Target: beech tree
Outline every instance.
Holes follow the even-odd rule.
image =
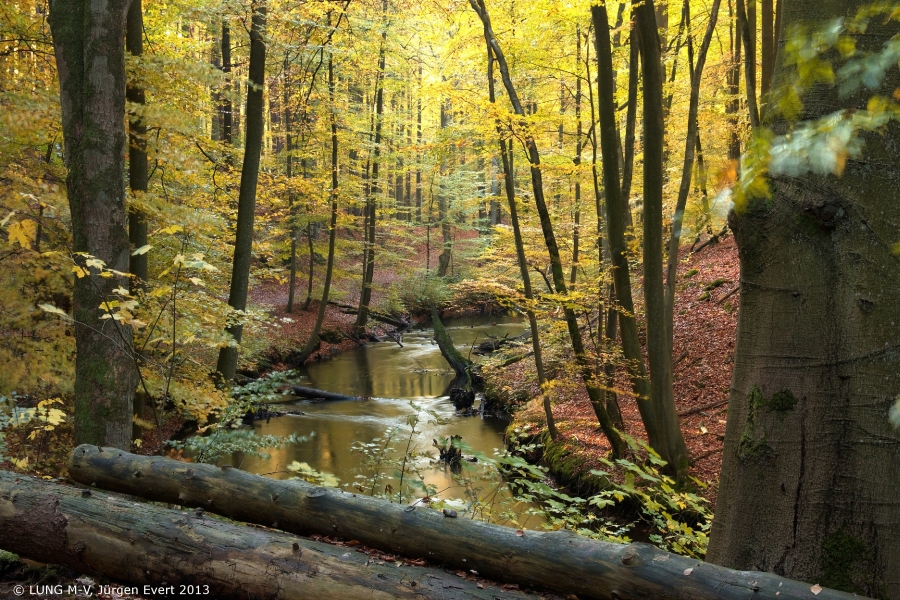
[[[247,119],[245,148],[238,203],[238,217],[232,274],[229,296],[229,305],[238,312],[233,323],[227,329],[236,343],[240,344],[243,328],[240,312],[246,309],[249,284],[257,188],[264,127],[263,110],[263,90],[265,71],[266,46],[263,37],[266,15],[266,5],[264,1],[253,3],[252,27],[250,33],[250,59],[249,72],[250,82],[247,93]],[[229,345],[220,349],[216,370],[226,379],[234,378],[238,356],[238,347]]]
[[[114,289],[125,285],[125,278],[120,275],[105,278],[91,262],[96,259],[123,275],[129,268],[129,241],[126,224],[124,165],[125,134],[125,27],[129,0],[111,0],[101,9],[86,0],[52,1],[49,20],[58,70],[67,173],[66,186],[72,222],[73,250],[82,269],[74,282],[73,297],[76,347],[75,406],[75,442],[131,449],[132,405],[138,378],[132,359],[133,342],[131,327],[103,317],[102,304],[110,299]]]
[[[838,154],[833,174],[773,175],[768,182],[772,197],[738,204],[729,221],[741,254],[741,302],[721,482],[707,560],[736,568],[769,571],[872,597],[900,597],[900,530],[897,526],[897,500],[900,487],[900,435],[888,422],[888,411],[898,392],[900,321],[895,313],[900,302],[900,262],[892,246],[900,230],[900,203],[896,202],[897,160],[900,126],[895,121],[864,137],[865,149],[859,157]],[[866,3],[861,0],[785,0],[773,91],[788,82],[794,67],[785,60],[785,44],[797,44],[790,31],[814,17],[849,17]],[[840,95],[833,85],[815,85],[804,98],[803,120],[810,121],[846,108],[845,118],[866,110],[872,92]],[[878,53],[896,43],[897,23],[878,15],[856,42],[855,57]],[[900,84],[897,68],[892,68],[877,93],[889,97]],[[787,122],[770,117],[769,125],[778,133],[786,133]]]

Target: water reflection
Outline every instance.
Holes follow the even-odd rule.
[[[298,401],[285,407],[305,412],[303,416],[289,416],[255,423],[256,433],[282,435],[316,433],[309,441],[270,451],[270,460],[236,455],[231,458],[232,464],[248,471],[280,478],[291,477],[286,467],[294,461],[305,462],[318,471],[331,473],[352,486],[358,475],[371,478],[375,471],[360,469],[360,454],[350,451],[354,442],[368,443],[377,438],[385,439],[387,432],[394,432],[393,446],[402,457],[408,442],[412,451],[437,457],[437,449],[432,446],[432,440],[459,434],[465,443],[475,451],[491,456],[494,450],[502,448],[506,422],[492,417],[456,417],[446,391],[455,378],[433,341],[431,329],[405,332],[402,339],[403,347],[392,341],[371,344],[339,355],[329,361],[310,365],[303,373],[302,385],[353,396],[365,396],[367,400],[339,402]],[[459,485],[446,467],[423,457],[416,465],[425,483],[439,491],[438,498],[464,500],[472,492],[489,501],[495,492],[496,482],[483,478],[478,469],[468,471],[469,485]],[[519,335],[525,326],[518,322],[493,323],[491,319],[468,318],[448,322],[448,329],[460,351],[469,355],[472,345],[486,340],[489,334],[498,337]],[[409,441],[407,419],[414,411],[410,401],[422,408],[416,436]],[[376,484],[379,492],[389,485],[396,492],[399,488],[397,478],[390,473]],[[437,422],[423,410],[434,412],[442,422]]]

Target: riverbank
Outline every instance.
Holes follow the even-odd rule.
[[[674,326],[674,394],[682,431],[692,459],[690,475],[707,485],[697,492],[714,507],[716,502],[733,362],[739,295],[736,291],[739,281],[738,251],[732,236],[693,255],[684,249],[679,263]],[[545,436],[537,438],[546,426],[543,407],[539,400],[533,363],[524,359],[507,367],[487,370],[488,384],[506,400],[519,406],[509,431],[527,441],[541,441],[545,443],[539,458],[559,483],[581,494],[595,493],[604,483],[589,473],[593,469],[604,470],[600,459],[608,454],[610,446],[600,430],[580,378],[562,375],[555,381],[552,393],[553,413],[560,436],[552,442]],[[646,436],[624,368],[618,368],[615,383],[627,435],[646,441]],[[635,289],[635,299],[641,296],[640,289]]]

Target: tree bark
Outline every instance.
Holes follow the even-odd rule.
[[[664,448],[659,441],[658,422],[650,400],[650,389],[640,344],[634,309],[625,235],[627,204],[620,187],[617,155],[615,107],[612,72],[612,60],[609,21],[605,5],[591,6],[598,66],[598,94],[600,146],[602,155],[604,194],[606,201],[606,225],[615,289],[615,297],[619,306],[619,319],[623,354],[628,366],[628,372],[639,410],[651,446],[658,451]]]
[[[664,140],[665,136],[663,119],[662,74],[657,33],[654,20],[652,0],[643,0],[642,4],[633,4],[636,24],[640,34],[643,81],[643,114],[644,148],[643,177],[644,208],[643,271],[648,363],[650,376],[650,400],[658,429],[658,450],[670,469],[680,478],[686,477],[689,466],[689,456],[679,424],[673,396],[672,346],[667,331],[665,312],[665,295],[662,270],[663,250],[662,237],[663,221],[662,217],[664,170]]]
[[[379,189],[379,164],[382,129],[384,82],[386,61],[387,17],[388,4],[387,0],[382,1],[382,16],[385,21],[382,30],[378,64],[378,71],[376,75],[376,96],[375,100],[373,156],[372,165],[372,183],[366,198],[366,218],[367,226],[365,234],[366,244],[363,278],[357,318],[354,327],[358,334],[363,334],[368,320],[368,315],[374,277],[375,249],[376,240],[377,196]]]
[[[452,339],[444,327],[437,309],[436,305],[432,303],[431,306],[432,324],[434,332],[434,338],[438,345],[442,355],[451,367],[459,377],[466,377],[471,384],[471,370],[472,362],[464,357],[455,347]]]
[[[673,331],[675,292],[677,273],[678,257],[684,214],[690,189],[698,141],[698,112],[701,81],[707,54],[716,26],[720,0],[713,0],[710,12],[710,18],[697,58],[696,66],[693,65],[693,45],[690,23],[689,3],[686,4],[688,27],[688,42],[691,84],[684,158],[681,179],[668,246],[665,295],[665,308],[666,330],[670,347],[673,342]]]
[[[330,117],[331,139],[331,217],[329,225],[329,244],[323,293],[319,306],[316,320],[309,339],[301,352],[300,363],[304,362],[311,354],[319,343],[319,336],[324,319],[330,293],[335,255],[336,230],[338,211],[338,176],[339,172],[338,155],[338,128],[337,124],[333,56],[329,54],[328,65],[329,100],[331,105]]]
[[[184,463],[161,457],[145,457],[111,449],[84,445],[74,450],[68,469],[76,481],[153,500],[200,508],[237,520],[273,527],[299,534],[317,533],[358,541],[369,546],[413,557],[420,557],[458,569],[477,571],[480,575],[525,586],[543,588],[584,599],[651,598],[658,600],[745,600],[751,596],[787,598],[811,598],[810,586],[765,573],[735,571],[665,552],[645,544],[619,544],[600,542],[569,532],[523,531],[521,536],[513,529],[475,520],[444,517],[441,512],[416,505],[406,506],[335,489],[318,487],[299,480],[273,480],[228,467]],[[823,590],[815,600],[846,598],[850,595]]]
[[[124,41],[128,0],[109,0],[104,10],[96,10],[85,0],[57,1],[51,2],[49,18],[58,72],[67,172],[66,187],[70,210],[74,253],[86,253],[103,261],[107,268],[123,272],[129,269],[130,249],[126,221],[124,178],[125,122],[125,70]],[[130,449],[132,428],[132,406],[138,375],[133,358],[133,340],[131,328],[111,319],[102,320],[101,304],[111,299],[113,289],[128,285],[123,277],[101,277],[96,269],[89,268],[90,274],[75,279],[73,293],[76,350],[75,379],[75,440],[80,443],[103,444]]]
[[[514,173],[512,165],[512,158],[502,134],[501,125],[498,120],[495,125],[498,136],[498,143],[500,154],[504,187],[510,214],[510,221],[513,232],[515,249],[526,302],[532,303],[534,296],[516,205]],[[539,386],[542,392],[542,400],[550,438],[556,438],[558,434],[555,424],[550,398],[544,391],[547,379],[543,363],[542,351],[535,311],[532,306],[526,306],[526,312],[529,322],[529,328],[535,365]],[[490,104],[496,104],[496,96],[494,76],[494,55],[489,39],[490,32],[485,28],[488,67],[487,72]],[[492,203],[492,214],[496,215],[499,224],[499,205],[495,211]]]
[[[256,198],[264,126],[263,117],[263,88],[265,77],[266,46],[263,38],[266,16],[266,5],[264,0],[253,3],[253,13],[250,40],[249,86],[247,91],[245,152],[243,161],[239,194],[237,227],[232,272],[228,304],[236,311],[244,311],[247,305]],[[235,345],[221,348],[216,369],[227,381],[234,378],[238,357],[238,346],[241,340],[243,325],[239,322],[225,329],[234,339]]]
[[[614,427],[603,402],[603,395],[592,368],[587,359],[574,308],[569,303],[563,303],[563,311],[575,359],[590,399],[594,411],[605,437],[609,440],[614,457],[620,457],[624,452],[626,447],[624,441]],[[529,161],[535,204],[539,215],[542,232],[549,256],[555,291],[562,296],[566,296],[568,292],[563,268],[550,214],[545,201],[540,153],[535,138],[526,132],[524,142]],[[507,62],[492,29],[490,17],[483,0],[469,0],[470,4],[483,23],[485,39],[490,46],[496,59],[507,94],[516,114],[522,118],[526,114],[511,79]]]
[[[148,164],[146,150],[146,128],[138,117],[132,115],[129,120],[129,183],[132,193],[138,192],[137,196],[148,191]],[[143,28],[141,0],[132,0],[128,10],[126,26],[126,47],[131,56],[140,57],[143,53]],[[129,239],[132,249],[140,248],[148,244],[148,226],[145,214],[138,207],[131,207],[128,214],[129,230]],[[138,278],[138,285],[148,280],[148,254],[144,253],[130,256],[129,272]],[[143,106],[145,102],[145,94],[143,89],[132,82],[126,88],[126,101]]]
[[[721,482],[708,556],[711,561],[737,568],[752,568],[798,577],[873,597],[900,598],[900,530],[897,526],[897,499],[900,495],[900,433],[889,424],[886,413],[898,392],[900,321],[896,317],[900,291],[894,284],[900,277],[900,263],[890,249],[900,227],[900,207],[894,199],[899,170],[895,150],[900,138],[900,127],[895,122],[879,132],[865,135],[865,158],[848,162],[842,177],[826,176],[779,177],[770,182],[773,196],[729,217],[741,258],[740,308]],[[852,14],[868,2],[789,0],[783,6],[784,31],[814,15],[829,19]],[[822,85],[804,97],[804,118],[814,119],[841,109],[865,108],[867,96],[840,99],[836,90]],[[897,30],[878,25],[859,37],[859,52],[878,52]],[[890,70],[879,93],[889,93],[900,85],[897,70]],[[781,57],[775,71],[775,86],[790,79]],[[784,123],[773,123],[776,132],[784,133]]]
[[[142,596],[178,597],[193,594],[222,599],[305,599],[389,600],[395,598],[448,600],[493,599],[498,595],[497,587],[477,588],[478,584],[434,567],[398,567],[398,563],[379,564],[351,548],[305,539],[292,534],[224,522],[195,511],[188,512],[144,504],[119,495],[79,489],[0,471],[0,548],[37,561],[64,565],[80,572],[107,577],[137,589]],[[538,594],[519,594],[514,597],[539,599]]]

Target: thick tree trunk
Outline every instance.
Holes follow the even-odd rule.
[[[568,532],[517,531],[509,528],[469,519],[447,518],[441,512],[420,506],[395,504],[383,500],[317,486],[301,481],[272,480],[228,467],[184,463],[161,457],[145,457],[111,449],[84,445],[74,451],[69,467],[72,478],[85,484],[142,496],[148,499],[204,509],[240,521],[255,523],[301,534],[318,533],[338,537],[412,557],[418,557],[502,581],[549,589],[587,599],[639,599],[746,600],[749,596],[788,598],[811,598],[810,586],[765,573],[734,571],[665,552],[645,544],[619,544],[600,542]],[[815,600],[846,598],[850,596],[825,590]]]
[[[782,177],[771,181],[773,196],[730,218],[741,259],[741,300],[722,474],[708,557],[717,564],[775,572],[881,598],[900,598],[900,528],[897,517],[900,494],[900,434],[888,423],[887,412],[900,388],[900,322],[896,315],[900,299],[900,263],[890,249],[900,230],[900,205],[896,201],[898,126],[895,122],[878,133],[865,136],[865,158],[849,162],[841,179],[829,176]],[[822,18],[850,16],[867,1],[794,0],[783,3],[784,31],[814,14]],[[839,99],[836,90],[821,86],[804,97],[805,117],[814,119],[839,109],[865,107],[867,98]],[[873,25],[859,40],[860,52],[877,51],[897,30]],[[890,71],[881,93],[889,93],[900,85],[896,69]],[[776,65],[775,86],[787,79],[784,64]]]
[[[247,131],[238,202],[238,216],[232,273],[228,303],[236,311],[245,311],[247,304],[257,188],[264,126],[263,117],[263,88],[265,77],[265,65],[266,47],[262,36],[265,25],[266,7],[264,0],[254,2],[250,43],[249,79],[252,84],[247,90]],[[238,346],[221,347],[216,369],[227,381],[234,377],[238,359]],[[239,323],[225,329],[233,337],[237,345],[241,340],[243,325]]]
[[[181,511],[135,502],[127,497],[79,489],[0,471],[0,547],[30,559],[68,566],[80,572],[107,577],[137,589],[140,596],[175,597],[197,596],[226,599],[305,599],[388,600],[395,598],[424,599],[494,599],[500,591],[490,585],[480,590],[477,583],[433,567],[398,567],[399,563],[379,564],[353,549],[305,539],[287,533],[229,523],[204,516],[202,511]],[[539,598],[535,595],[519,593],[514,598]]]
[[[66,186],[72,222],[73,252],[89,254],[103,261],[108,268],[123,272],[128,271],[130,252],[126,220],[124,178],[125,122],[125,59],[124,52],[127,0],[109,0],[103,10],[95,10],[90,2],[79,0],[51,2],[49,18],[58,70],[67,173]],[[138,376],[133,359],[132,329],[110,319],[104,320],[100,305],[113,297],[112,290],[128,284],[122,277],[101,277],[96,269],[90,268],[91,274],[74,280],[73,299],[76,349],[75,380],[75,439],[80,443],[104,444],[130,449],[132,428],[132,404]]]

